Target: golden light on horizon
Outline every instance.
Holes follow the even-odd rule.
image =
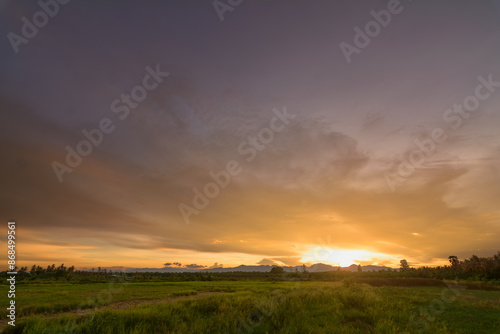
[[[382,262],[397,262],[395,256],[387,254],[369,251],[365,250],[343,249],[318,246],[314,246],[305,252],[304,252],[300,262],[311,263],[322,263],[337,266],[346,267],[355,264],[360,264],[364,263],[375,264]]]

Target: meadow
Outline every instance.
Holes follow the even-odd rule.
[[[17,318],[15,327],[6,324],[6,300],[1,302],[2,333],[149,333],[370,333],[466,333],[483,334],[500,333],[500,290],[472,290],[454,282],[431,284],[427,281],[409,278],[402,278],[377,282],[361,281],[348,277],[340,281],[263,281],[253,280],[223,281],[143,282],[121,279],[100,283],[42,282],[33,281],[18,285],[16,293]]]

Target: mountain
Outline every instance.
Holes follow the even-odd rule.
[[[255,265],[251,266],[245,265],[240,265],[236,267],[223,268],[223,267],[199,269],[194,269],[174,267],[154,268],[129,268],[122,270],[113,269],[113,271],[136,272],[161,272],[170,273],[193,272],[269,272],[275,265]],[[358,265],[354,264],[348,267],[340,267],[321,263],[317,263],[310,266],[306,266],[306,270],[309,272],[325,272],[341,270],[344,271],[356,272],[358,269]],[[393,268],[382,266],[366,265],[368,266],[361,266],[362,271],[367,272],[367,271],[398,270]],[[304,270],[302,265],[300,266],[283,266],[285,272],[291,272],[300,271]]]
[[[392,268],[384,266],[379,266],[370,265],[366,266],[362,266],[362,271],[378,271],[385,270],[398,271],[399,269]]]
[[[366,265],[368,266],[361,266],[361,270],[364,272],[374,271],[391,270],[398,270],[393,268],[382,266]],[[358,270],[358,265],[354,264],[350,265],[352,266],[342,268],[341,270],[353,272],[357,272]]]

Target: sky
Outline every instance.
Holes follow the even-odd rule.
[[[64,264],[79,267],[162,267],[166,262],[199,268],[264,264],[290,265],[325,263],[333,265],[370,264],[397,267],[403,257],[413,266],[445,264],[448,256],[489,256],[500,250],[500,133],[500,0],[388,1],[150,1],[10,1],[0,1],[0,30],[4,37],[0,45],[0,216],[3,254],[7,254],[6,239],[8,220],[16,220],[16,247],[18,266]]]

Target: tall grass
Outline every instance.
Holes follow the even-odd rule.
[[[231,282],[226,293],[187,299],[143,305],[123,310],[102,310],[87,316],[68,315],[44,319],[40,316],[27,317],[15,327],[9,327],[2,333],[79,333],[83,334],[106,333],[218,333],[262,333],[381,333],[423,333],[448,333],[500,333],[500,304],[495,304],[500,298],[499,291],[494,295],[487,291],[462,292],[463,298],[459,298],[438,316],[431,320],[418,312],[441,295],[441,287],[374,287],[347,281],[342,283],[304,282],[290,285],[285,283],[245,284],[238,286],[238,282]],[[456,319],[455,313],[463,314],[475,309],[473,321]],[[417,320],[425,322],[425,326],[415,326],[414,314],[418,314]]]

